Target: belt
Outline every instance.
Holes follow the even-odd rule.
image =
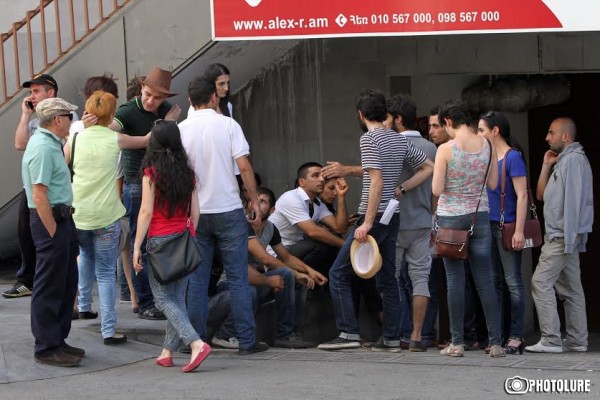
[[[71,218],[75,211],[74,207],[62,204],[59,204],[52,207],[52,212],[55,219],[62,219]],[[30,212],[33,213],[37,214],[38,213],[37,209],[31,207]]]

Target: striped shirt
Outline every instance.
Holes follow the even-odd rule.
[[[366,214],[369,197],[369,190],[371,182],[368,169],[374,169],[381,170],[383,181],[383,188],[378,213],[383,213],[388,203],[394,196],[394,191],[398,183],[399,177],[405,161],[414,170],[418,170],[426,160],[426,153],[412,145],[404,135],[385,128],[376,128],[362,135],[360,141],[361,161],[363,172],[363,185],[358,214]]]

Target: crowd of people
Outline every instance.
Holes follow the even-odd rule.
[[[179,105],[171,105],[171,72],[156,67],[129,82],[127,101],[117,108],[118,90],[112,74],[90,77],[84,85],[85,109],[79,122],[75,106],[58,97],[58,84],[51,75],[40,75],[22,84],[31,93],[22,101],[22,115],[15,133],[15,147],[24,152],[22,164],[23,192],[18,222],[22,262],[16,284],[2,295],[7,298],[31,296],[31,327],[35,342],[35,361],[56,366],[78,366],[86,350],[67,345],[72,319],[99,319],[104,345],[122,345],[128,336],[117,332],[116,300],[128,302],[141,319],[166,320],[164,344],[155,364],[172,368],[174,351],[191,353],[183,372],[194,371],[211,352],[211,346],[237,350],[240,355],[266,351],[270,346],[257,340],[255,314],[261,303],[274,302],[276,324],[273,346],[287,348],[317,348],[330,351],[367,347],[374,351],[423,351],[439,345],[441,355],[459,357],[470,348],[479,347],[494,357],[527,352],[587,351],[587,326],[578,252],[584,251],[593,220],[592,172],[571,119],[562,117],[552,121],[546,139],[549,145],[535,191],[537,199],[545,203],[545,240],[531,284],[541,332],[539,343],[524,347],[524,286],[521,271],[522,252],[528,245],[523,233],[529,207],[527,170],[522,148],[512,139],[507,116],[492,110],[474,120],[463,102],[451,99],[430,111],[428,139],[417,130],[417,107],[408,94],[397,94],[387,99],[380,91],[368,89],[358,95],[355,106],[360,125],[360,165],[309,161],[298,167],[294,188],[277,197],[251,165],[249,145],[239,124],[234,120],[229,90],[230,71],[223,64],[212,64],[187,86],[190,107],[184,120]],[[153,273],[146,252],[190,230],[203,261],[189,275],[164,284]],[[320,345],[303,339],[308,292],[315,290],[329,292],[338,336]],[[467,261],[438,256],[435,250],[435,231],[439,228],[470,229]],[[364,279],[354,273],[350,256],[352,243],[375,239],[383,263],[374,278]],[[443,272],[446,276],[451,341],[439,344],[436,329]],[[381,326],[381,338],[368,344],[362,339],[358,315],[361,303]],[[358,213],[348,211],[348,176],[363,178]],[[565,300],[566,340],[561,338],[556,295]],[[503,223],[516,223],[509,250],[502,244]],[[400,202],[388,222],[381,220],[391,200]],[[91,308],[94,281],[98,285],[99,313]]]

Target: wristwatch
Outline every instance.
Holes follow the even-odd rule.
[[[399,185],[399,189],[403,196],[404,195],[406,194],[406,191],[402,185]]]

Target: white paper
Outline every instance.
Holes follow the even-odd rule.
[[[389,202],[379,222],[384,225],[388,225],[399,203],[398,200],[392,198]]]

